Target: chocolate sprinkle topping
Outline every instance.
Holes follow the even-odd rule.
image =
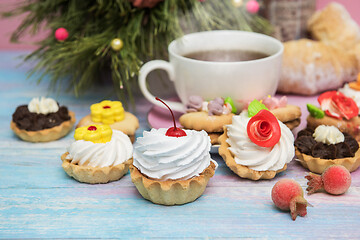
[[[59,125],[65,121],[71,120],[70,118],[67,107],[63,106],[59,107],[58,111],[54,113],[44,114],[33,113],[29,111],[27,105],[20,105],[12,116],[13,123],[14,122],[18,128],[23,129],[29,131],[37,131],[54,127]]]
[[[303,135],[299,137],[298,138],[295,142],[295,145],[299,150],[301,152],[308,155],[311,155],[312,151],[312,147],[317,143],[313,137],[311,136],[305,135]]]
[[[326,159],[335,159],[337,155],[336,152],[336,148],[334,144],[332,144],[328,145],[320,142],[318,142],[313,146],[312,150],[312,154],[310,154],[314,157]]]
[[[359,145],[357,141],[350,135],[344,132],[344,142],[339,143],[335,144],[330,144],[328,145],[320,142],[316,142],[312,135],[314,131],[308,128],[303,130],[298,133],[298,137],[295,141],[295,145],[301,153],[324,159],[334,159],[350,157],[354,157],[355,153],[359,149]]]
[[[313,130],[309,128],[305,128],[307,129],[304,129],[298,132],[297,138],[298,137],[299,138],[301,136],[311,136],[312,138]]]

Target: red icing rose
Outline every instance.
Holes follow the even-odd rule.
[[[249,120],[247,127],[247,133],[251,141],[259,146],[264,147],[273,147],[280,140],[281,134],[281,129],[277,119],[269,110],[261,110],[254,116]]]
[[[322,94],[318,97],[318,101],[321,105],[321,109],[324,110],[327,115],[335,118],[340,119],[344,118],[348,120],[356,116],[358,116],[359,110],[356,103],[355,102],[352,98],[346,96],[340,92],[334,91],[329,91]]]

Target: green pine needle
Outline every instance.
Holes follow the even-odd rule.
[[[133,85],[136,85],[136,77],[142,64],[151,59],[167,57],[167,45],[176,38],[187,32],[221,29],[254,31],[269,34],[272,30],[268,22],[257,15],[247,13],[244,7],[236,8],[231,4],[231,0],[209,0],[202,2],[195,0],[164,0],[155,7],[151,9],[134,8],[129,0],[102,0],[90,1],[68,0],[27,0],[18,5],[11,11],[1,14],[5,17],[17,16],[26,13],[26,17],[20,25],[13,33],[11,37],[11,42],[17,42],[27,33],[34,35],[43,30],[50,30],[48,36],[38,43],[39,48],[25,57],[25,61],[35,61],[37,65],[29,72],[29,76],[37,75],[40,82],[46,76],[50,76],[50,87],[55,88],[66,82],[71,90],[77,95],[88,89],[95,83],[102,81],[106,71],[110,71],[114,87],[120,99],[126,107],[128,98],[133,105],[134,99],[132,93]],[[55,29],[65,27],[69,33],[69,37],[63,42],[57,41],[54,36]],[[119,51],[114,51],[110,45],[113,38],[120,38],[124,44],[123,48]]]

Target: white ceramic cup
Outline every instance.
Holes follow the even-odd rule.
[[[259,99],[269,95],[275,94],[280,76],[281,70],[283,47],[281,42],[269,36],[257,33],[238,31],[219,30],[194,33],[186,35],[171,42],[168,47],[169,57],[169,62],[161,60],[155,60],[148,62],[141,67],[139,77],[139,82],[140,88],[145,97],[151,102],[161,107],[166,107],[156,99],[148,90],[146,80],[148,74],[155,69],[162,69],[167,72],[170,80],[174,82],[176,92],[180,98],[181,102],[166,101],[172,109],[176,111],[185,112],[189,96],[194,95],[198,95],[202,97],[206,100],[211,100],[217,97],[231,97],[239,112],[245,104],[254,99]],[[228,62],[202,61],[184,57],[187,54],[200,51],[208,51],[210,50],[242,50],[262,52],[270,56],[261,59],[246,61]]]

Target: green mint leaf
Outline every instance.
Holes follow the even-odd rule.
[[[248,116],[251,117],[255,116],[259,111],[264,109],[267,110],[269,109],[263,104],[259,101],[255,99],[256,100],[254,100],[249,104],[248,109]]]
[[[230,104],[230,105],[232,109],[232,110],[231,112],[235,114],[236,114],[237,110],[236,106],[235,106],[234,102],[231,97],[227,97],[224,101],[226,103]]]
[[[307,104],[307,108],[311,116],[315,118],[319,119],[323,118],[325,114],[324,111],[314,105],[310,104]]]

